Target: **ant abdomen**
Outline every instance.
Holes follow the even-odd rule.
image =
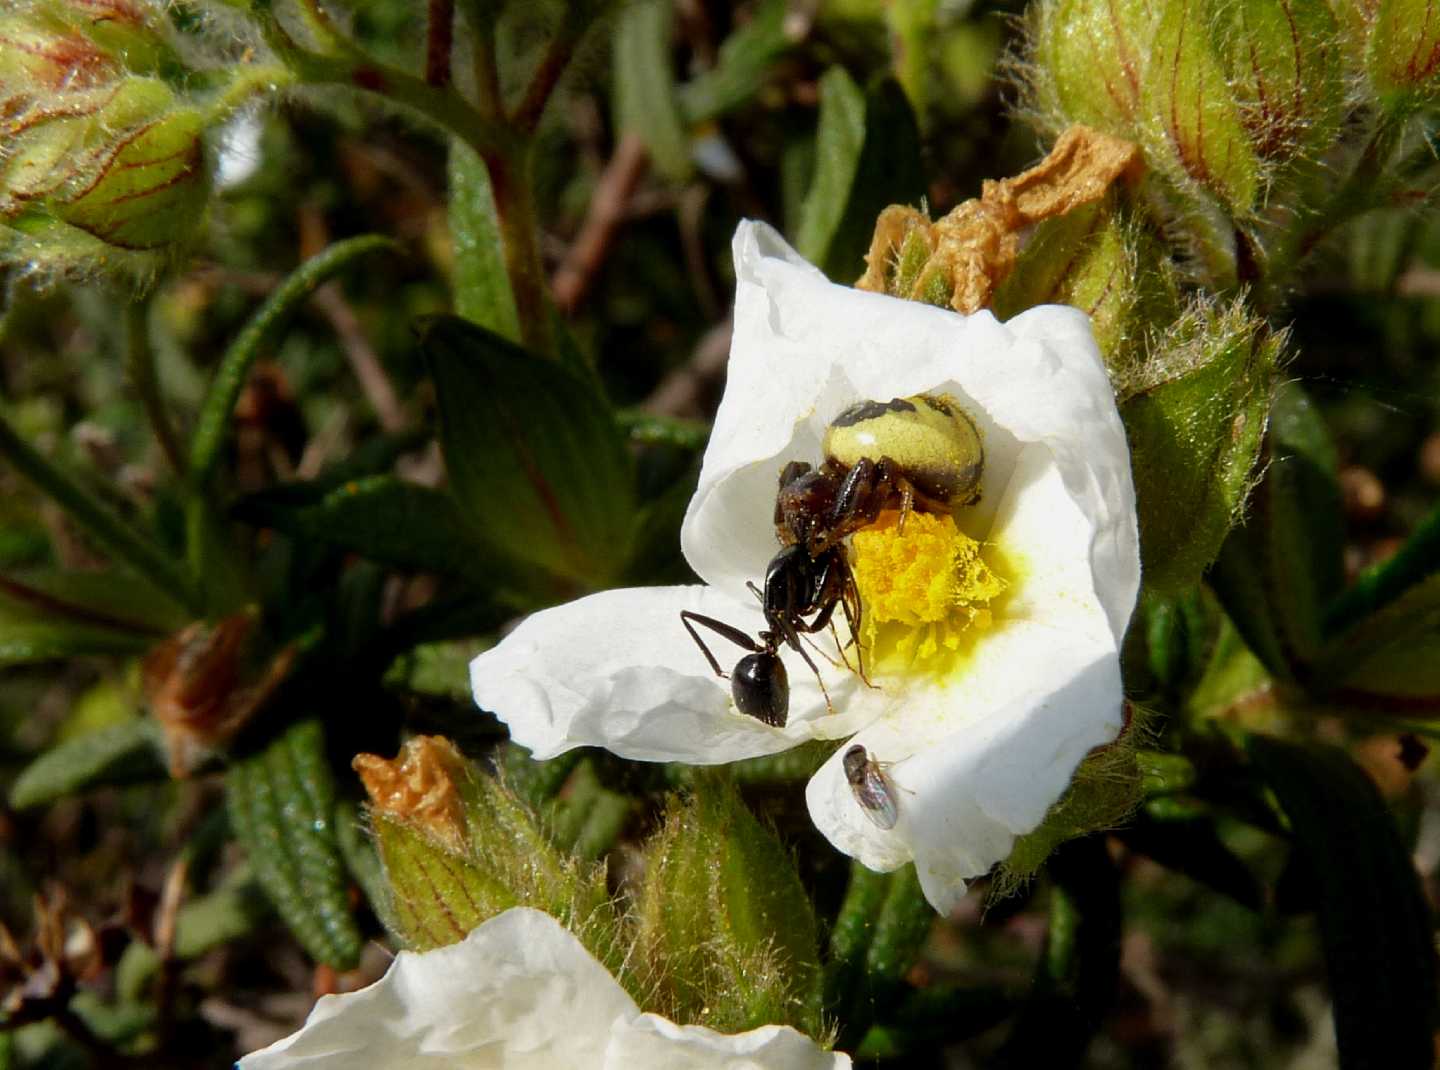
[[[731,691],[736,707],[741,713],[755,718],[772,727],[784,727],[787,723],[789,698],[788,673],[778,653],[762,651],[746,655],[739,660],[731,674]]]

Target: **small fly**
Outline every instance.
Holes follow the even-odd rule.
[[[844,754],[842,764],[856,802],[872,823],[882,830],[890,830],[896,825],[898,818],[898,809],[893,787],[881,769],[881,763],[869,757],[864,746],[856,744],[851,746]]]

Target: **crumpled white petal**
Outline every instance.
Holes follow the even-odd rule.
[[[589,1070],[593,1068],[640,1070],[773,1068],[777,1070],[840,1070],[851,1065],[847,1055],[823,1052],[812,1040],[789,1027],[772,1025],[730,1037],[696,1025],[683,1027],[640,1010],[616,981],[555,918],[528,908],[513,908],[480,925],[461,943],[420,954],[402,951],[382,980],[358,992],[320,998],[301,1031],[239,1061],[239,1070]]]
[[[899,821],[882,831],[864,814],[843,777],[840,748],[811,782],[806,796],[816,825],[839,849],[882,871],[915,860],[929,901],[943,911],[1043,818],[1088,750],[1113,739],[1123,724],[1118,652],[1139,587],[1138,535],[1128,447],[1106,372],[1085,315],[1072,307],[1040,306],[1002,325],[988,312],[966,315],[831,284],[763,223],[743,223],[734,237],[737,293],[727,385],[681,534],[686,559],[708,586],[610,592],[538,614],[472,666],[476,700],[508,722],[516,739],[544,758],[579,745],[600,745],[626,757],[707,764],[772,752],[806,739],[854,737],[880,763],[895,795]],[[816,657],[838,713],[828,716],[810,673],[792,652],[784,653],[793,693],[790,726],[776,731],[741,716],[678,621],[679,609],[692,607],[754,633],[763,619],[746,582],[758,582],[777,547],[772,518],[779,471],[788,460],[819,461],[827,423],[853,402],[939,392],[957,397],[980,430],[985,447],[984,498],[956,518],[970,536],[997,544],[1019,571],[1002,613],[956,679],[880,677],[874,689]],[[710,646],[726,669],[744,652],[717,638]]]

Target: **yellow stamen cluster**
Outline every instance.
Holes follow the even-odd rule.
[[[853,535],[851,561],[862,604],[862,640],[868,666],[880,673],[925,671],[945,675],[955,671],[978,637],[994,623],[994,603],[1009,585],[986,558],[991,549],[960,531],[951,517],[912,511],[901,533],[896,512],[883,513],[875,524]]]

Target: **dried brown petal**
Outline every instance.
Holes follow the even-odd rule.
[[[387,760],[372,754],[360,754],[353,759],[352,766],[360,777],[374,808],[381,813],[417,826],[432,838],[455,851],[463,850],[467,839],[461,785],[467,775],[464,757],[447,738],[433,736],[419,736],[406,741],[397,759]]]
[[[150,710],[164,731],[171,775],[180,779],[193,772],[208,753],[227,744],[263,705],[287,675],[295,657],[294,646],[284,648],[265,662],[254,658],[252,651],[258,619],[253,611],[241,611],[212,624],[203,621],[192,623],[153,649],[142,662],[142,684]]]
[[[1118,179],[1137,176],[1142,163],[1138,148],[1129,142],[1077,124],[1066,131],[1043,161],[1017,177],[983,183],[981,197],[964,202],[934,224],[921,213],[898,205],[887,208],[877,220],[865,273],[856,283],[857,288],[948,306],[967,314],[989,306],[996,288],[1014,270],[1022,229],[1101,199]]]

